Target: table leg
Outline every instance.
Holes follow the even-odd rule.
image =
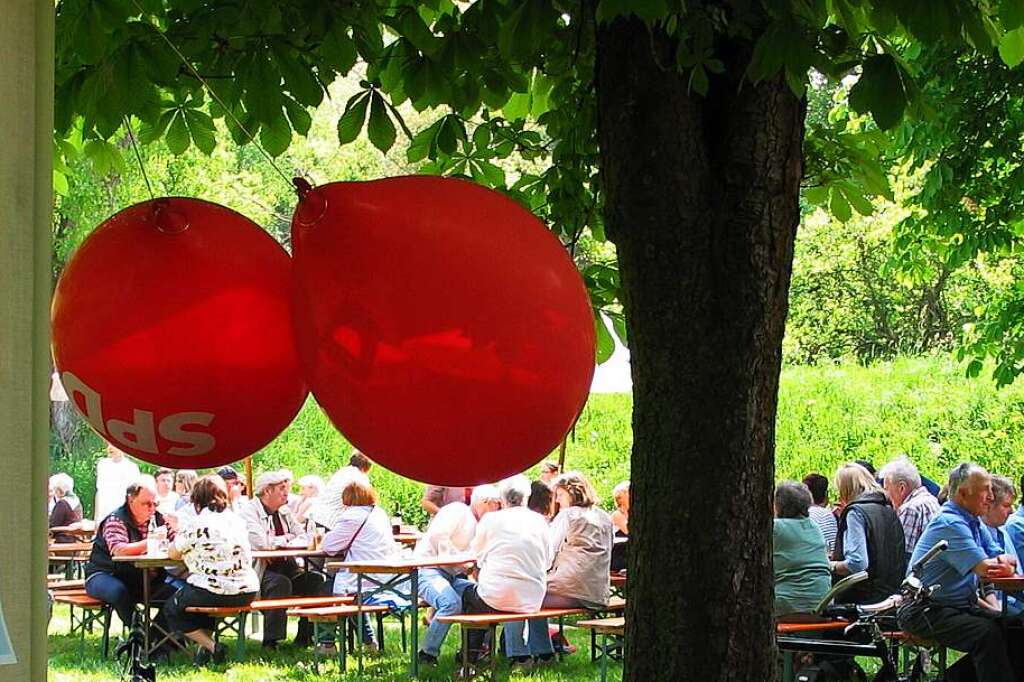
[[[787,650],[783,655],[783,674],[782,678],[783,682],[792,682],[793,676],[793,653]]]
[[[362,643],[363,629],[362,594],[362,573],[357,573],[357,583],[356,604],[357,608],[356,621],[356,633],[355,637],[356,641],[357,655],[357,673],[361,677],[363,670],[362,653],[363,655],[363,641]]]
[[[143,616],[143,640],[144,644],[143,651],[143,663],[148,665],[150,652],[150,579],[151,581],[150,568],[142,568],[143,580],[143,605],[144,609]]]
[[[411,624],[410,669],[412,678],[418,677],[418,627],[419,623],[418,614],[418,569],[413,569],[410,575],[411,609],[412,619]]]

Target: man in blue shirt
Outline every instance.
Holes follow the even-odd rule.
[[[1024,555],[1024,499],[1022,499],[1022,504],[1014,513],[1009,516],[1004,527],[1005,532],[1012,542],[1018,556]],[[1021,477],[1021,490],[1024,494],[1024,476]]]
[[[980,682],[1006,682],[1017,679],[1008,655],[1004,626],[996,599],[981,600],[978,595],[978,578],[1008,577],[1015,572],[1015,560],[1001,551],[988,533],[982,531],[979,517],[987,513],[993,501],[991,477],[983,468],[964,462],[950,473],[950,497],[926,528],[911,557],[911,568],[936,543],[945,539],[950,546],[925,565],[921,578],[923,585],[940,587],[928,601],[907,604],[898,612],[901,628],[916,636],[936,641],[945,646],[966,652]]]

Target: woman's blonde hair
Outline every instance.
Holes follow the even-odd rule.
[[[354,480],[346,485],[342,492],[342,504],[346,506],[373,506],[377,504],[378,498],[377,494],[372,486],[362,481]]]
[[[554,490],[563,489],[567,493],[572,501],[572,506],[589,507],[597,503],[597,497],[593,487],[586,477],[581,473],[577,471],[567,472],[557,477],[553,483]]]
[[[840,500],[846,503],[851,502],[866,492],[881,491],[880,487],[870,472],[861,465],[854,463],[849,463],[840,466],[837,470],[834,483]]]

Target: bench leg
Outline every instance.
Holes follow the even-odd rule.
[[[782,682],[792,682],[793,678],[793,653],[789,651],[783,652],[783,669]]]
[[[113,609],[110,605],[106,605],[103,610],[103,627],[102,650],[103,659],[107,659],[109,656],[110,630],[112,619]]]
[[[460,630],[462,641],[462,678],[467,680],[470,674],[469,651],[469,629],[462,625],[460,625]]]
[[[490,647],[490,678],[492,682],[496,681],[497,663],[498,652],[497,627],[496,623],[490,626],[490,638],[491,642]]]
[[[376,615],[378,643],[378,650],[383,653],[385,649],[384,644],[384,625],[383,621],[384,617],[383,613],[378,612]],[[403,626],[404,624],[404,616],[400,616],[403,620]],[[405,650],[403,641],[403,651]]]
[[[341,621],[341,637],[338,636],[338,622],[336,621],[334,627],[334,631],[338,655],[340,672],[345,673],[347,664],[347,651],[346,647],[347,641],[346,631],[348,628],[349,618],[343,618]]]
[[[560,642],[560,645],[555,651],[556,660],[561,662],[563,658],[564,648],[561,643],[567,641],[564,635],[564,617],[559,615],[558,622],[558,633]]]
[[[238,614],[237,626],[238,624],[238,635],[236,643],[236,654],[237,660],[241,661],[245,658],[246,636],[246,623],[248,619],[248,615],[244,610]]]
[[[607,678],[608,658],[608,635],[602,632],[601,639],[601,648],[602,652],[601,661],[601,674],[600,678],[601,682],[606,682]],[[593,630],[591,630],[593,636],[597,633]]]

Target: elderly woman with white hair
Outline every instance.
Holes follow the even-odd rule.
[[[838,468],[835,479],[842,511],[839,518],[837,536],[830,567],[834,575],[843,576],[867,570],[869,576],[867,580],[844,592],[841,597],[846,603],[871,603],[883,600],[898,591],[906,572],[907,560],[903,528],[890,502],[869,471],[859,464],[851,463]]]
[[[584,608],[598,610],[606,607],[610,596],[610,565],[614,534],[613,525],[609,514],[598,506],[596,493],[587,479],[580,472],[566,472],[555,479],[553,485],[555,498],[559,511],[550,525],[550,543],[552,564],[547,576],[546,592],[541,608]],[[521,620],[505,624],[506,651],[512,662],[524,664],[532,657],[547,661],[554,656],[546,618],[529,620],[529,634],[524,643],[524,624]]]
[[[50,477],[49,486],[54,503],[50,511],[48,523],[48,528],[65,527],[82,521],[82,509],[81,504],[73,493],[73,480],[67,473],[57,473]],[[73,534],[58,532],[53,535],[53,541],[57,543],[70,543],[78,541]]]
[[[315,499],[323,493],[326,485],[324,481],[320,476],[314,475],[305,475],[297,481],[300,489],[299,494],[299,501],[294,510],[296,518],[301,524],[306,524],[309,511]]]
[[[537,611],[543,602],[547,585],[547,572],[553,557],[551,549],[547,522],[543,516],[529,510],[526,506],[531,490],[530,481],[524,476],[518,475],[502,481],[497,485],[502,498],[503,509],[489,513],[478,522],[470,551],[477,558],[478,575],[477,584],[467,587],[463,593],[463,613],[511,612],[526,613]],[[476,660],[479,656],[484,633],[475,629],[468,635],[469,659]],[[505,635],[506,650],[512,650],[507,629]]]

